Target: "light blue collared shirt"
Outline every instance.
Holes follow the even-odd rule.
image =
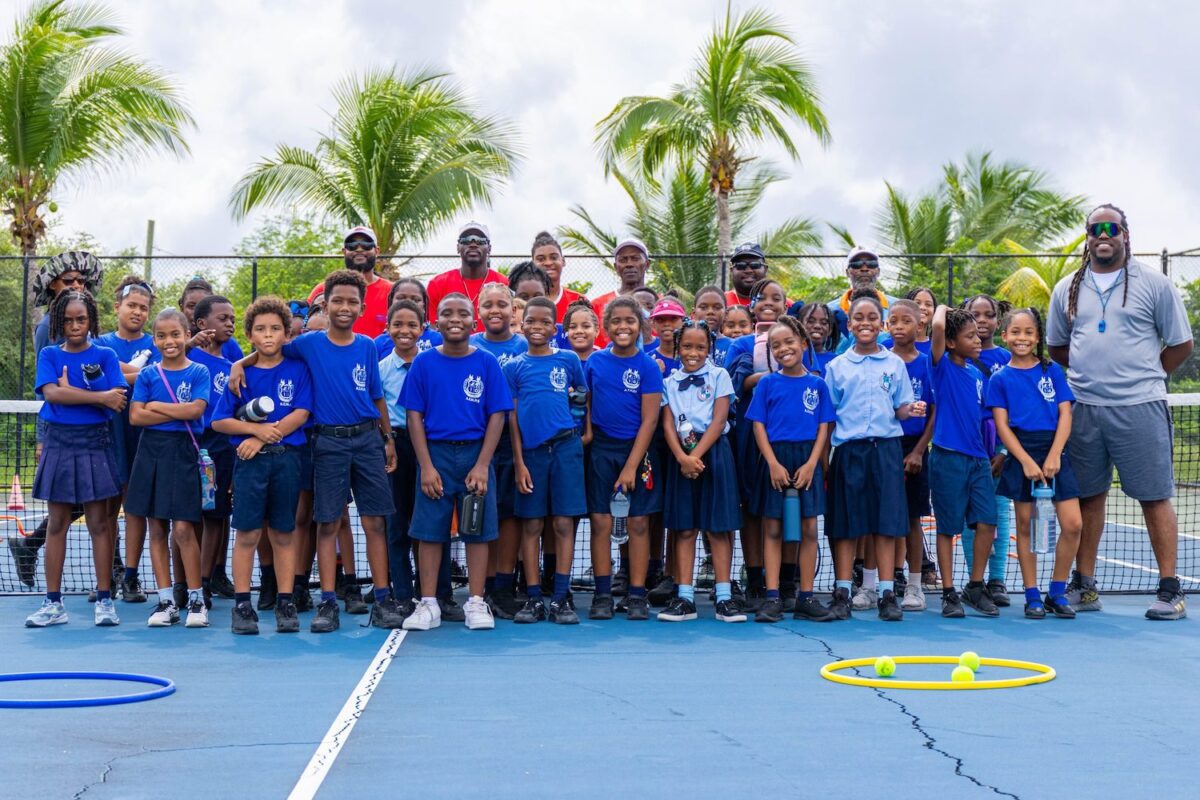
[[[703,436],[712,422],[715,400],[720,397],[734,397],[732,382],[726,370],[709,362],[693,373],[687,373],[680,369],[663,379],[662,406],[670,406],[677,433],[684,419],[690,423],[698,438]],[[704,378],[704,386],[689,385],[685,390],[680,387],[683,381],[694,376]],[[728,433],[730,427],[727,419],[722,433]]]
[[[894,416],[897,408],[914,400],[904,361],[890,351],[882,347],[874,353],[865,356],[850,349],[833,360],[827,365],[825,379],[836,410],[837,420],[832,437],[833,446],[855,439],[900,437],[903,433],[900,421]]]
[[[405,381],[408,375],[411,362],[406,362],[396,354],[394,349],[379,362],[380,379],[392,429],[407,429],[407,411],[399,402],[399,397]]]

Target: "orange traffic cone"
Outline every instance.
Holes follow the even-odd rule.
[[[23,499],[23,493],[19,477],[19,475],[14,474],[7,505],[7,510],[20,511],[25,510],[25,505]]]

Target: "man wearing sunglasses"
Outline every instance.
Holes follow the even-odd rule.
[[[392,282],[379,276],[375,271],[379,250],[376,236],[369,227],[357,226],[350,229],[344,237],[342,250],[345,268],[361,273],[367,284],[362,313],[353,326],[353,331],[374,338],[383,332],[386,327],[386,315]],[[324,290],[324,280],[312,289],[308,298],[310,306]]]
[[[749,306],[751,302],[750,294],[754,285],[767,276],[768,267],[763,250],[757,243],[747,242],[737,246],[730,260],[729,280],[732,287],[725,295],[727,308],[738,305]]]
[[[1068,451],[1079,485],[1083,532],[1067,595],[1075,611],[1100,611],[1101,605],[1094,576],[1114,465],[1120,475],[1122,492],[1140,503],[1160,574],[1157,596],[1145,614],[1151,620],[1177,620],[1187,615],[1177,570],[1178,522],[1171,501],[1175,485],[1172,460],[1173,432],[1165,380],[1191,355],[1193,344],[1189,321],[1178,292],[1166,276],[1131,257],[1129,227],[1124,212],[1109,203],[1095,208],[1087,218],[1085,246],[1081,268],[1055,286],[1051,299],[1045,337],[1050,356],[1067,369],[1068,381],[1076,398]]]
[[[830,301],[826,304],[839,329],[840,335],[838,353],[844,352],[854,342],[848,331],[848,318],[851,295],[862,288],[876,292],[883,311],[884,330],[879,334],[879,343],[884,344],[890,341],[890,337],[886,332],[886,325],[889,314],[889,303],[896,299],[887,295],[878,288],[878,282],[880,275],[880,260],[878,254],[868,248],[855,246],[847,256],[845,271],[851,287],[838,298]]]
[[[460,261],[460,267],[443,273],[430,280],[427,290],[429,300],[427,310],[429,322],[436,322],[438,305],[443,298],[452,293],[464,294],[469,300],[474,314],[475,331],[482,331],[478,308],[478,299],[483,286],[493,282],[507,284],[507,279],[501,274],[491,269],[489,261],[491,249],[490,234],[486,225],[472,220],[461,227],[458,234],[457,250]]]

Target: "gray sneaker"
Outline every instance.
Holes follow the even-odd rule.
[[[877,607],[879,598],[876,588],[865,588],[860,586],[854,594],[852,601],[852,608],[856,611],[865,611]]]
[[[1098,589],[1094,577],[1081,575],[1077,570],[1073,570],[1071,578],[1067,588],[1067,598],[1075,612],[1102,611],[1102,603],[1098,594]]]
[[[1186,617],[1185,595],[1181,591],[1178,579],[1172,578],[1165,578],[1160,581],[1157,597],[1147,610],[1145,615],[1147,619],[1156,620],[1178,620]]]

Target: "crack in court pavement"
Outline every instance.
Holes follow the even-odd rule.
[[[109,776],[114,770],[116,762],[129,759],[138,758],[147,754],[192,752],[209,750],[261,748],[267,747],[310,746],[316,743],[310,741],[300,742],[241,743],[171,748],[151,748],[142,746],[139,752],[123,754],[114,757],[105,762],[98,781],[86,784],[72,796],[72,800],[79,800],[92,788],[106,783]]]
[[[902,702],[887,694],[887,690],[870,687],[877,697],[897,707],[902,714],[909,718],[911,727],[925,739],[923,747],[955,763],[954,774],[968,780],[981,789],[989,790],[1000,796],[1021,800],[1018,795],[987,783],[964,771],[964,759],[951,753],[939,746],[936,737],[925,729],[919,716],[914,713]],[[832,648],[825,640],[786,626],[779,626],[779,628],[799,637],[818,643],[833,661],[842,661],[843,657],[835,653]],[[861,674],[856,667],[855,674]]]

